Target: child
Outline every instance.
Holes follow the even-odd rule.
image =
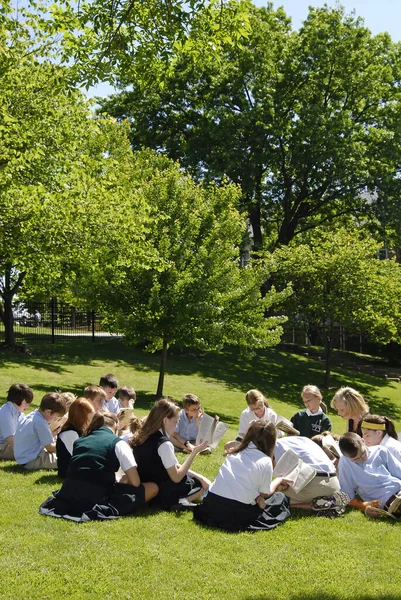
[[[304,487],[300,491],[296,492],[290,487],[283,492],[290,498],[290,507],[316,511],[327,510],[335,511],[332,514],[328,513],[327,516],[334,516],[341,513],[350,499],[341,494],[340,490],[340,486],[335,467],[330,459],[321,447],[309,438],[301,436],[291,436],[278,439],[275,447],[274,456],[277,463],[286,450],[291,450],[305,463],[313,468],[316,472],[314,478]]]
[[[369,411],[369,407],[361,394],[351,387],[341,387],[336,393],[331,401],[330,406],[336,410],[339,416],[348,421],[347,428],[347,432],[355,432],[360,434],[359,424],[362,419]]]
[[[102,375],[100,379],[99,386],[105,391],[106,397],[105,403],[104,407],[105,411],[110,412],[113,414],[117,414],[119,411],[119,402],[115,396],[118,388],[118,380],[114,375],[110,374]]]
[[[129,442],[138,466],[138,472],[142,482],[153,481],[159,486],[159,495],[155,500],[160,508],[167,509],[173,509],[190,505],[192,501],[199,498],[203,491],[209,487],[210,481],[198,474],[189,470],[196,455],[207,447],[207,441],[195,447],[180,466],[174,453],[174,447],[169,438],[173,433],[176,427],[180,409],[172,402],[166,398],[162,398],[155,403],[146,419]]]
[[[121,387],[117,393],[117,398],[119,402],[119,409],[124,408],[128,408],[133,409],[135,404],[136,398],[136,393],[133,387]]]
[[[202,412],[200,401],[196,395],[192,394],[185,394],[183,398],[183,408],[180,412],[177,426],[170,439],[176,449],[177,448],[187,453],[191,453],[194,448],[199,429],[199,422]]]
[[[15,460],[27,470],[50,469],[57,469],[56,445],[50,429],[50,424],[56,419],[63,416],[66,411],[66,404],[65,400],[60,393],[55,392],[46,394],[43,398],[38,409],[30,413],[23,422],[19,424],[15,435],[14,446]]]
[[[84,398],[88,399],[92,404],[95,412],[105,412],[105,407],[106,393],[102,387],[92,385],[85,388],[83,394]]]
[[[224,451],[226,453],[233,448],[238,447],[245,435],[252,421],[257,420],[276,424],[278,418],[276,413],[270,408],[267,400],[259,390],[255,389],[250,389],[246,395],[246,401],[248,406],[241,414],[240,419],[238,436],[235,441],[230,441],[225,444]]]
[[[272,464],[273,453],[277,434],[274,424],[260,421],[251,423],[244,437],[238,446],[228,451],[228,455],[215,480],[212,484],[203,502],[194,509],[194,518],[202,523],[231,531],[248,530],[267,530],[275,527],[290,515],[288,500],[282,493],[276,492],[283,482],[282,478],[277,478],[272,482],[273,469]]]
[[[9,460],[14,460],[14,437],[18,424],[25,420],[24,412],[33,399],[33,393],[30,387],[25,384],[13,384],[9,389],[7,395],[7,401],[0,409],[0,459]]]
[[[401,490],[401,463],[385,448],[381,446],[369,448],[361,437],[352,432],[350,432],[340,437],[339,444],[342,455],[339,461],[339,478],[342,491],[346,492],[351,497],[350,506],[362,510],[367,516],[376,517],[380,515],[376,508],[388,510]],[[401,517],[401,511],[397,510],[393,516]],[[360,499],[356,498],[357,493]]]
[[[138,508],[144,507],[146,502],[157,494],[158,488],[154,483],[141,484],[132,452],[127,443],[117,438],[118,418],[110,413],[95,413],[85,435],[76,440],[66,478],[61,489],[55,493],[55,497],[50,497],[40,506],[40,514],[61,517],[81,522],[93,519],[108,519],[135,513]],[[116,483],[115,474],[120,468],[125,472],[128,484]]]
[[[292,424],[300,433],[300,435],[310,438],[325,431],[331,431],[332,427],[331,421],[327,415],[327,407],[322,401],[322,395],[319,389],[313,385],[305,385],[302,391],[301,396],[305,406],[305,410],[298,411],[291,419]]]
[[[387,448],[401,463],[401,443],[398,439],[397,433],[395,429],[393,421],[389,417],[367,414],[361,423],[361,431],[364,442],[369,447],[379,445]]]
[[[73,445],[76,440],[85,433],[95,411],[91,402],[84,398],[77,398],[71,405],[68,414],[68,418],[57,437],[56,444],[56,448],[58,472],[58,476],[62,478],[66,476],[67,470],[73,451]]]
[[[64,416],[60,418],[55,420],[51,425],[51,430],[54,435],[59,433],[59,432],[66,422],[68,418],[68,412],[71,405],[77,397],[71,392],[60,392],[62,396],[66,402],[66,412]]]

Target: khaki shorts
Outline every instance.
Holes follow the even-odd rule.
[[[298,494],[289,488],[284,491],[285,495],[290,498],[290,505],[293,504],[310,503],[315,498],[321,496],[330,496],[335,492],[340,491],[340,485],[337,476],[331,477],[316,475]]]
[[[0,445],[0,459],[3,460],[15,460],[13,450],[7,441],[4,442],[4,443]]]
[[[49,453],[43,448],[38,456],[38,457],[31,461],[21,466],[28,470],[48,470],[57,469],[57,458],[56,453]]]

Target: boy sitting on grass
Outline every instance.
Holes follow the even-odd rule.
[[[92,404],[95,412],[105,412],[106,393],[102,387],[93,385],[90,385],[85,388],[83,392],[83,397],[89,400]]]
[[[104,391],[106,395],[104,410],[113,414],[118,414],[120,406],[119,407],[119,402],[115,396],[118,388],[118,380],[113,374],[107,374],[100,377],[99,385]]]
[[[198,434],[200,418],[203,413],[200,401],[196,395],[192,394],[185,394],[183,398],[183,408],[180,412],[178,422],[174,432],[169,439],[173,444],[175,448],[187,453],[191,453],[194,448],[194,444]]]
[[[15,461],[28,470],[51,469],[57,469],[56,445],[49,425],[55,420],[63,416],[66,412],[66,402],[61,393],[54,392],[46,394],[42,399],[39,408],[29,414],[23,422],[18,425],[14,440],[14,447]]]
[[[24,411],[33,400],[33,393],[30,387],[25,384],[14,384],[8,389],[7,401],[0,409],[0,459],[7,460],[14,460],[14,437],[19,423],[25,421]]]
[[[379,517],[385,510],[397,518],[401,518],[401,464],[386,448],[379,446],[369,448],[357,434],[349,432],[339,438],[339,446],[342,453],[338,466],[341,490],[351,497],[350,506],[362,510],[367,517]],[[360,499],[356,498],[357,493]]]

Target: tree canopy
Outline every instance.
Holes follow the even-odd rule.
[[[354,229],[331,231],[317,229],[303,236],[302,243],[282,247],[275,252],[278,268],[278,278],[286,282],[292,281],[293,292],[284,305],[287,313],[304,325],[307,330],[315,329],[319,332],[326,354],[326,370],[325,385],[329,387],[331,363],[335,326],[342,325],[348,332],[366,334],[374,341],[385,343],[400,340],[401,324],[401,312],[399,300],[401,296],[401,266],[393,260],[379,260],[377,252],[379,245],[361,231]]]
[[[126,185],[132,159],[132,152],[124,127],[109,119],[94,119],[89,107],[80,93],[71,89],[68,72],[52,64],[36,61],[31,55],[5,52],[0,59],[0,127],[3,142],[0,157],[0,292],[1,296],[0,313],[6,327],[6,343],[14,344],[12,304],[14,298],[24,285],[33,290],[47,294],[67,288],[76,278],[79,272],[95,269],[100,257],[104,263],[112,247],[114,251],[113,261],[130,255],[130,249],[141,234],[141,209],[139,200],[133,213],[133,201],[128,209],[122,200],[129,192]],[[136,250],[138,260],[141,255],[138,244]],[[120,235],[123,242],[117,243]]]
[[[164,373],[167,350],[173,344],[179,347],[215,348],[227,343],[253,348],[274,344],[279,341],[284,317],[265,318],[265,311],[289,292],[276,293],[273,289],[263,300],[259,288],[269,272],[269,265],[263,261],[251,263],[240,269],[241,248],[246,231],[246,220],[237,208],[239,191],[233,185],[196,184],[171,161],[148,151],[136,156],[138,175],[137,183],[151,208],[145,238],[156,254],[154,263],[147,268],[132,265],[122,269],[121,282],[103,294],[103,311],[110,315],[111,323],[117,315],[118,327],[132,343],[144,342],[148,351],[162,350],[162,363],[157,395],[162,395]]]
[[[269,8],[250,8],[250,34],[239,46],[225,45],[219,61],[210,56],[196,62],[189,54],[178,58],[171,73],[161,87],[143,86],[132,80],[133,89],[114,96],[102,103],[103,108],[118,118],[127,117],[131,122],[131,138],[134,149],[145,146],[162,150],[188,168],[198,177],[221,181],[226,177],[241,186],[243,205],[247,208],[257,248],[286,244],[302,232],[350,214],[371,215],[374,202],[367,203],[362,193],[368,191],[372,200],[384,186],[394,182],[399,169],[400,144],[398,111],[400,95],[400,46],[393,43],[387,33],[373,36],[360,19],[346,14],[343,8],[311,8],[308,18],[298,32],[292,31],[285,12]]]

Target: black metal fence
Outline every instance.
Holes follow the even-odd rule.
[[[29,339],[33,341],[40,338],[51,338],[52,343],[55,343],[55,337],[60,336],[91,337],[92,338],[111,335],[102,330],[102,317],[91,310],[79,310],[68,304],[53,298],[48,302],[22,302],[16,303],[13,309],[14,329],[16,339]],[[4,340],[5,333],[3,324],[0,320],[0,340]]]

